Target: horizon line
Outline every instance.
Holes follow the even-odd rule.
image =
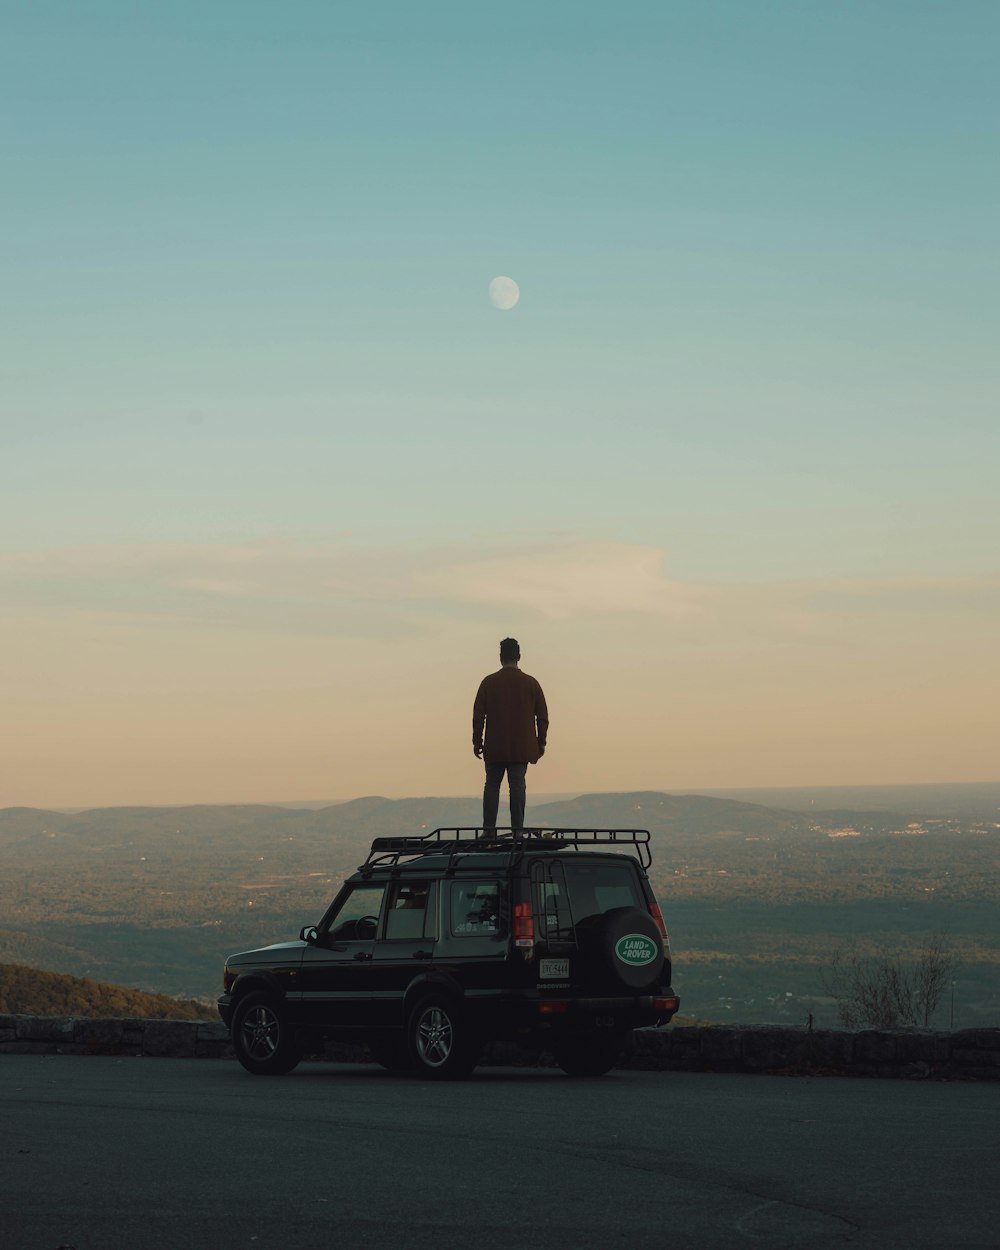
[[[597,795],[660,794],[676,796],[723,796],[728,794],[777,793],[801,794],[812,792],[957,789],[1000,787],[1000,779],[971,781],[828,783],[809,785],[754,785],[711,787],[687,787],[679,786],[616,790],[576,790],[542,792],[532,796],[533,806]],[[462,793],[391,796],[378,794],[359,794],[346,799],[224,800],[66,804],[43,806],[28,803],[3,805],[0,812],[19,808],[63,814],[79,814],[90,811],[121,808],[169,809],[191,807],[259,807],[315,809],[345,805],[365,799],[379,799],[392,803],[431,799],[479,801],[479,793]]]

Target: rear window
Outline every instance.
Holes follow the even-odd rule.
[[[575,925],[591,917],[622,907],[646,908],[634,866],[628,862],[567,860],[537,865],[535,880],[535,910],[539,917],[543,935],[549,938],[570,937]]]
[[[501,896],[500,885],[498,881],[484,882],[455,881],[451,886],[451,932],[459,937],[497,934],[501,932],[502,924]]]

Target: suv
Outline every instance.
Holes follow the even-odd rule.
[[[551,1052],[560,1068],[572,1076],[599,1076],[613,1067],[634,1027],[668,1023],[680,1004],[672,989],[667,931],[645,872],[652,862],[647,830],[540,829],[504,836],[504,831],[452,827],[417,837],[375,838],[366,862],[347,880],[318,925],[303,927],[298,940],[234,955],[225,964],[224,993],[217,1003],[241,1065],[256,1076],[290,1072],[310,1043],[322,1038],[366,1042],[376,1060],[388,1069],[440,1080],[464,1077],[475,1067],[486,1043],[499,1038]],[[628,844],[629,854],[590,850],[594,846]]]

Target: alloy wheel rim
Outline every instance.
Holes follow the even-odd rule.
[[[253,1059],[269,1059],[277,1050],[280,1025],[275,1013],[264,1006],[258,1006],[249,1012],[243,1022],[242,1033],[245,1050]]]
[[[448,1014],[439,1007],[432,1007],[423,1013],[418,1023],[417,1032],[417,1048],[422,1062],[430,1067],[439,1067],[446,1062],[451,1053],[453,1044],[453,1028]]]

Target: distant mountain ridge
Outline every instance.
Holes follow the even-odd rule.
[[[144,872],[179,861],[186,869],[202,863],[207,871],[266,863],[271,872],[294,874],[309,860],[315,872],[344,873],[363,860],[375,836],[417,835],[441,827],[476,827],[482,819],[479,798],[425,797],[391,799],[373,794],[319,808],[289,808],[253,804],[99,808],[70,813],[21,807],[0,809],[0,861],[11,856],[10,868],[66,869],[77,861],[89,872],[98,856],[133,856]],[[871,837],[918,818],[911,813],[787,810],[739,799],[648,791],[582,794],[569,799],[528,805],[527,824],[554,827],[643,828],[652,831],[656,853],[678,854],[690,844],[708,838],[742,835],[747,838],[825,838],[826,831],[854,820]],[[10,928],[8,917],[0,916],[0,924]]]
[[[43,835],[53,838],[69,836],[87,840],[96,833],[105,838],[122,832],[133,839],[151,835],[211,837],[223,832],[234,834],[273,829],[279,823],[292,834],[315,835],[349,833],[374,836],[417,832],[423,828],[479,825],[482,807],[479,798],[429,797],[391,799],[380,796],[365,796],[317,809],[289,808],[252,804],[98,808],[72,813],[21,807],[0,809],[0,847]],[[689,820],[705,831],[728,827],[759,826],[762,820],[804,826],[804,814],[732,799],[643,791],[639,792],[583,794],[575,798],[530,806],[527,823],[546,826],[639,827],[651,819],[660,827],[678,827]]]

